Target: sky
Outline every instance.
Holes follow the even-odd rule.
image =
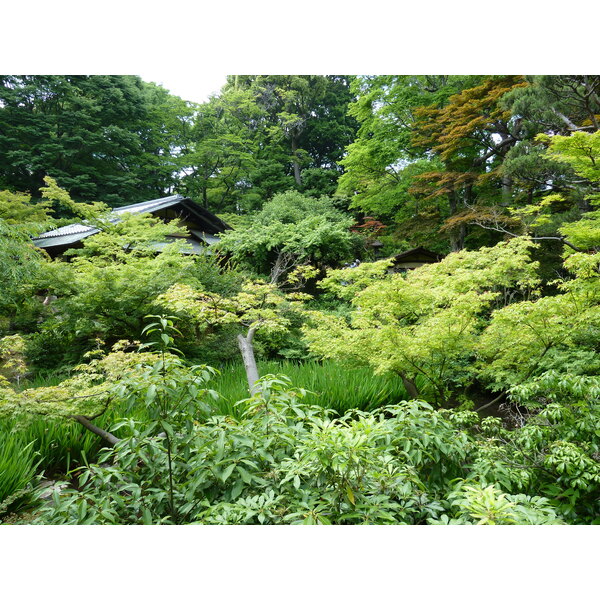
[[[184,100],[193,102],[202,103],[208,100],[209,96],[218,93],[223,85],[226,83],[226,74],[222,72],[201,71],[192,74],[188,72],[155,70],[151,67],[146,67],[135,73],[141,77],[145,82],[153,82],[161,85],[175,95],[180,97]]]

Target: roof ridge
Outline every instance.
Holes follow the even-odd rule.
[[[84,233],[93,230],[100,230],[92,225],[87,225],[85,220],[79,223],[74,223],[50,230],[41,234],[33,239],[44,239],[69,235],[76,233]],[[115,208],[111,210],[111,214],[114,213],[119,214],[124,212],[128,212],[136,208],[144,208],[151,207],[162,202],[170,202],[174,200],[183,200],[187,199],[179,194],[169,196],[150,200],[142,202]],[[113,222],[118,219],[109,219],[109,222]]]

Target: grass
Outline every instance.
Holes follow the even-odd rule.
[[[291,361],[268,361],[257,364],[261,376],[267,374],[284,375],[290,378],[293,387],[303,388],[312,392],[307,398],[307,402],[333,409],[340,415],[351,409],[370,410],[389,404],[394,404],[409,398],[400,378],[391,374],[378,376],[373,374],[372,369],[368,367],[357,367],[353,368],[333,362],[320,363],[313,361],[300,363]],[[222,400],[212,402],[215,408],[219,413],[237,415],[240,410],[233,405],[239,400],[248,397],[247,382],[243,365],[239,364],[230,364],[221,369],[221,375],[212,380],[209,385],[222,395]]]
[[[44,472],[46,477],[63,474],[87,461],[94,462],[103,443],[98,436],[86,430],[78,423],[66,420],[52,420],[40,416],[26,423],[19,423],[14,419],[0,420],[0,500],[30,482],[37,472]],[[306,397],[307,402],[335,410],[339,415],[351,409],[371,410],[384,405],[397,403],[409,398],[399,378],[390,374],[376,377],[368,366],[351,368],[334,362],[263,361],[258,364],[260,374],[286,375],[290,379],[293,387],[303,388],[312,392]],[[240,400],[249,397],[243,364],[227,364],[207,386],[219,392],[221,398],[210,401],[214,413],[239,417],[243,409],[235,404]],[[126,415],[121,407],[114,406],[95,422],[101,427],[110,430],[112,424],[125,416],[143,418],[143,413]],[[36,387],[56,385],[66,377],[50,374],[32,379],[23,387]]]
[[[26,440],[23,436],[12,432],[3,426],[0,430],[0,505],[6,502],[13,504],[9,498],[16,496],[35,480],[37,465],[36,453],[31,443]],[[24,496],[19,499],[25,500]],[[4,512],[1,508],[0,512]]]
[[[47,374],[37,374],[31,379],[22,379],[19,384],[14,386],[17,392],[22,390],[42,387],[51,387],[56,386],[69,377],[69,375],[65,373],[49,373]]]
[[[37,417],[29,421],[20,423],[14,419],[0,420],[0,436],[5,436],[9,439],[15,439],[23,446],[27,446],[33,453],[39,456],[38,471],[44,471],[47,477],[57,472],[64,473],[77,466],[84,464],[86,458],[93,461],[101,445],[100,437],[84,429],[79,423],[65,420],[52,420],[41,417]]]

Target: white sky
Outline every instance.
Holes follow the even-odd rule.
[[[185,100],[200,103],[204,102],[212,95],[217,94],[226,82],[226,75],[221,72],[215,72],[199,70],[193,73],[187,73],[176,71],[167,71],[157,70],[148,66],[133,74],[139,75],[144,81],[157,83],[161,85],[173,94],[178,96]]]

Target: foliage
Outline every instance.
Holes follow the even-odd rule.
[[[218,394],[205,387],[215,372],[203,367],[187,367],[167,350],[172,346],[171,319],[159,318],[156,353],[131,354],[130,367],[123,368],[123,354],[110,355],[83,369],[80,384],[108,379],[108,397],[123,398],[127,406],[125,416],[113,429],[123,437],[115,448],[102,451],[96,464],[82,468],[78,487],[54,492],[53,503],[41,508],[38,523],[373,523],[420,523],[543,524],[565,522],[591,522],[600,517],[598,457],[598,378],[548,374],[511,390],[512,400],[533,411],[521,427],[507,431],[496,417],[480,421],[474,412],[439,410],[416,400],[365,412],[351,411],[335,420],[327,410],[314,405],[313,396],[302,389],[292,389],[285,377],[264,377],[257,395],[240,403],[240,416],[209,416]]]
[[[180,186],[182,191],[201,200],[203,207],[221,211],[232,210],[242,205],[246,210],[253,208],[256,201],[256,193],[248,189],[244,182],[256,164],[257,142],[254,138],[252,127],[248,124],[258,121],[263,113],[250,92],[240,90],[225,90],[221,95],[212,97],[205,103],[197,107],[197,111],[192,121],[187,142],[182,149],[177,161],[184,173]]]
[[[462,386],[473,377],[469,367],[482,325],[482,318],[495,307],[507,303],[512,296],[529,294],[537,286],[536,263],[530,259],[531,241],[517,239],[475,252],[464,251],[450,255],[438,263],[423,266],[405,275],[393,274],[381,279],[385,263],[362,270],[359,276],[372,275],[377,279],[359,291],[349,285],[354,309],[348,322],[342,317],[312,312],[313,327],[304,329],[311,350],[321,356],[369,364],[379,373],[392,371],[402,377],[411,396],[420,395],[414,380],[417,375],[423,376],[430,386],[429,394],[437,404],[447,403],[452,386]],[[344,296],[346,291],[338,282],[345,272],[336,271],[331,282],[327,278],[324,284]],[[359,278],[353,285],[363,287],[368,279]]]
[[[307,261],[320,265],[336,263],[353,257],[354,253],[359,251],[358,236],[348,231],[354,220],[333,207],[331,200],[327,198],[316,199],[304,196],[298,192],[287,192],[276,196],[265,204],[261,212],[256,215],[253,225],[249,228],[230,231],[223,234],[220,249],[231,254],[235,260],[261,274],[269,274],[276,263],[278,256],[285,255],[292,257],[295,263]]]
[[[524,383],[531,377],[553,368],[580,373],[596,373],[600,367],[600,357],[596,349],[600,322],[600,306],[597,298],[585,297],[577,293],[566,293],[542,298],[535,301],[518,302],[496,311],[481,338],[478,348],[483,363],[481,367],[482,376],[492,381],[494,389],[503,389]]]
[[[194,338],[198,343],[213,343],[223,332],[232,338],[243,329],[251,329],[258,332],[258,348],[264,352],[284,352],[286,348],[292,349],[294,345],[288,338],[296,332],[303,322],[301,303],[308,296],[298,293],[284,294],[275,285],[259,280],[246,280],[236,295],[224,296],[182,284],[174,285],[157,299],[158,305],[183,319],[184,339]]]
[[[421,245],[423,241],[441,251],[447,251],[447,236],[437,236],[438,230],[448,215],[448,209],[437,200],[431,201],[422,195],[429,196],[441,186],[425,183],[426,195],[422,189],[415,195],[413,187],[421,174],[443,170],[443,163],[432,156],[431,147],[424,149],[415,147],[413,141],[418,111],[433,107],[443,107],[448,104],[450,98],[482,81],[482,76],[457,76],[429,75],[425,76],[378,76],[358,77],[352,84],[356,99],[350,106],[350,113],[355,116],[361,125],[355,140],[347,147],[347,155],[342,162],[346,170],[339,182],[338,193],[352,199],[352,205],[389,224],[396,220],[399,233],[413,245]],[[418,231],[426,218],[426,236]]]
[[[254,192],[260,198],[270,199],[276,193],[295,188],[301,191],[320,195],[332,192],[341,169],[339,163],[343,155],[343,148],[351,142],[356,129],[356,122],[353,117],[347,114],[351,95],[348,76],[282,75],[230,76],[223,94],[245,92],[252,97],[261,114],[251,122],[252,131],[251,136],[256,146],[254,168],[247,174]]]
[[[527,407],[526,418],[521,421],[521,427],[509,430],[503,429],[497,419],[489,419],[484,428],[485,437],[478,442],[478,457],[474,464],[474,471],[483,482],[493,483],[512,493],[543,495],[562,518],[571,523],[591,523],[600,520],[600,468],[598,462],[600,447],[600,432],[598,425],[600,414],[600,382],[597,376],[584,376],[549,370],[525,383],[511,388],[509,397],[518,406]]]
[[[171,418],[159,425],[163,405],[152,392],[151,381],[160,381],[160,361],[124,384],[131,402],[141,402],[155,411],[149,422],[123,420],[119,429],[126,437],[102,457],[105,466],[91,465],[80,474],[79,489],[55,491],[54,502],[41,510],[38,523],[149,523],[262,524],[304,523],[309,524],[473,523],[484,524],[548,524],[590,517],[590,512],[574,513],[594,503],[573,501],[565,487],[591,468],[587,463],[572,471],[582,455],[565,454],[566,442],[553,442],[544,463],[566,473],[557,480],[564,499],[536,495],[538,472],[547,477],[534,463],[516,465],[516,453],[528,447],[522,442],[536,439],[536,423],[516,431],[510,442],[489,438],[498,425],[481,423],[482,436],[468,432],[476,421],[469,412],[435,411],[425,403],[412,401],[366,413],[358,411],[333,420],[325,409],[306,404],[306,391],[289,388],[287,380],[270,376],[262,379],[260,394],[243,402],[245,410],[241,418],[213,417],[203,423],[193,423],[193,411],[173,430],[170,469],[167,437],[155,435],[161,430],[167,432]],[[187,407],[194,405],[199,390],[187,388]],[[589,474],[578,489],[585,491],[596,476]],[[495,477],[500,482],[494,485],[488,482]]]
[[[107,225],[105,230],[85,239],[81,250],[68,251],[74,255],[70,262],[54,261],[46,266],[45,272],[38,278],[38,285],[58,297],[49,312],[30,341],[29,357],[39,366],[56,367],[59,360],[76,361],[85,352],[100,344],[112,345],[119,339],[130,339],[138,337],[143,326],[144,315],[151,312],[157,297],[176,282],[197,281],[194,259],[181,253],[181,241],[168,244],[157,253],[155,244],[178,231],[176,224],[164,224],[158,219],[146,214],[124,216],[119,222]],[[47,351],[49,347],[54,348],[53,364],[48,364]]]
[[[19,334],[0,338],[0,376],[8,380],[12,380],[18,383],[23,376],[27,373],[27,368],[24,355],[25,349],[25,341]]]
[[[189,115],[187,104],[155,85],[143,83],[138,77],[97,75],[87,76],[34,75],[30,76],[1,76],[0,85],[0,187],[37,193],[46,174],[52,176],[78,200],[101,200],[112,206],[155,198],[174,183],[177,167],[169,155],[180,143],[178,134]]]
[[[600,181],[600,168],[598,167],[597,160],[600,155],[600,130],[593,133],[588,133],[577,131],[568,136],[547,136],[539,135],[536,139],[548,141],[549,145],[549,157],[555,160],[569,164],[577,174],[592,182],[596,182]]]
[[[409,399],[400,379],[390,374],[376,376],[369,367],[358,367],[350,369],[345,365],[329,361],[320,363],[315,361],[298,362],[290,361],[259,361],[258,365],[259,373],[264,375],[271,374],[278,378],[287,377],[295,387],[310,390],[305,400],[312,405],[334,410],[338,416],[354,409],[367,411]],[[211,405],[217,414],[228,414],[239,417],[241,409],[237,401],[247,395],[247,381],[242,365],[232,364],[220,368],[221,374],[213,383],[213,387],[222,397],[217,400],[211,400]]]
[[[99,437],[81,427],[78,423],[40,417],[35,417],[28,419],[11,419],[10,417],[2,420],[2,430],[15,436],[25,444],[29,444],[37,457],[36,468],[38,472],[43,471],[46,476],[57,474],[62,475],[68,473],[71,469],[97,459],[101,441]]]
[[[215,523],[356,523],[423,522],[426,518],[438,516],[442,508],[435,495],[446,481],[462,471],[461,463],[465,456],[466,435],[456,435],[449,421],[435,414],[428,405],[411,403],[372,414],[362,413],[332,421],[324,410],[303,404],[304,391],[288,389],[284,381],[272,378],[262,380],[261,395],[247,401],[246,416],[240,421],[220,417],[199,425],[169,429],[170,421],[160,421],[159,395],[148,399],[149,384],[159,374],[153,370],[127,388],[137,401],[156,406],[155,420],[144,424],[125,420],[119,429],[129,435],[103,458],[108,467],[92,466],[84,470],[80,478],[81,491],[72,490],[54,494],[54,504],[43,508],[40,522],[63,523],[155,523],[192,522]],[[170,470],[167,438],[155,437],[161,428],[173,441]]]
[[[37,480],[35,474],[37,465],[35,452],[31,442],[27,442],[21,437],[16,435],[0,420],[0,517],[10,509],[15,510],[21,506],[25,505],[33,500],[33,489]]]
[[[0,315],[12,317],[19,312],[19,308],[22,304],[27,302],[28,298],[35,289],[34,284],[36,277],[42,270],[45,260],[43,254],[32,244],[29,235],[31,229],[27,226],[9,224],[0,218],[0,279],[4,285],[3,293],[0,297]]]
[[[535,525],[564,524],[549,504],[547,499],[542,497],[530,497],[523,494],[513,495],[502,493],[493,484],[486,487],[463,485],[461,489],[449,495],[448,499],[452,507],[451,511],[442,515],[439,519],[428,519],[429,524],[449,524],[454,525],[461,524],[496,525]]]
[[[50,219],[49,214],[51,210],[49,202],[31,202],[31,194],[15,192],[15,193],[5,190],[0,192],[0,220],[9,225],[20,224],[47,223]]]
[[[0,257],[0,512],[34,507],[39,477],[65,478],[38,515],[39,523],[360,523],[529,524],[600,523],[600,381],[600,216],[599,76],[334,76],[232,75],[220,94],[197,106],[131,76],[0,76]],[[108,208],[177,192],[190,195],[211,210],[228,211],[235,229],[224,235],[220,252],[193,257],[181,253],[180,226],[145,215],[128,215],[116,221]],[[34,247],[30,237],[76,219],[100,231],[57,261]],[[365,261],[419,245],[447,256],[442,261],[400,274],[390,273],[392,260]],[[248,396],[235,343],[254,345],[261,372],[270,372]],[[196,364],[226,365],[220,380],[213,368]],[[481,418],[490,409],[503,417]],[[146,314],[159,314],[144,328]],[[356,257],[352,268],[337,268]]]

